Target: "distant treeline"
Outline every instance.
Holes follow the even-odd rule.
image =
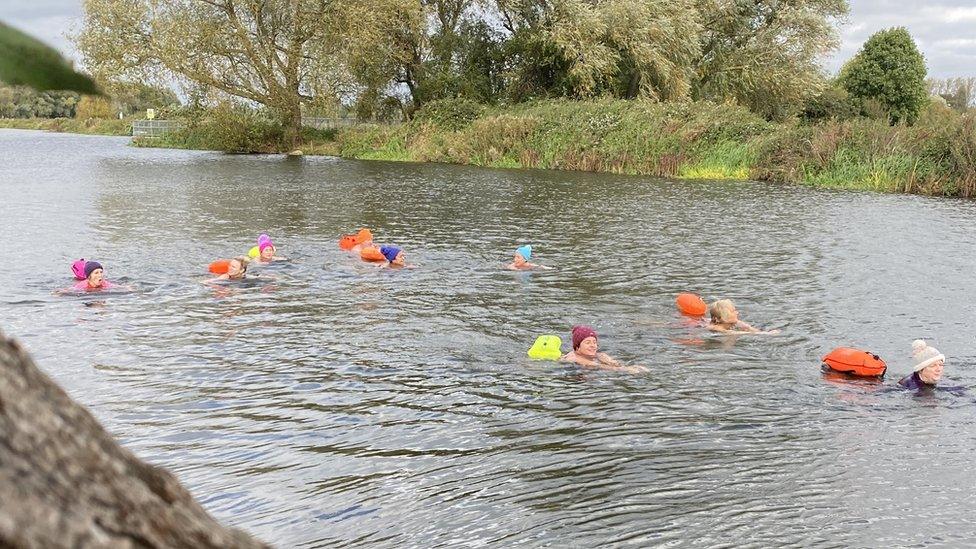
[[[116,118],[121,114],[124,118],[141,113],[150,108],[159,110],[180,106],[180,100],[172,90],[138,83],[127,83],[112,86],[109,90],[109,98],[83,96],[73,92],[48,91],[39,92],[27,87],[17,87],[0,85],[0,118],[70,118],[95,119]]]

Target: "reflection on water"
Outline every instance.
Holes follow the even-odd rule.
[[[139,456],[174,470],[216,516],[281,546],[573,545],[826,546],[958,545],[976,542],[972,517],[973,395],[946,391],[920,397],[891,388],[909,369],[910,341],[927,337],[949,356],[946,384],[972,386],[971,319],[976,212],[970,202],[835,192],[753,183],[680,182],[574,173],[484,170],[449,166],[238,156],[130,148],[120,139],[0,131],[0,226],[12,252],[0,270],[0,327],[23,340],[41,364]],[[569,326],[582,321],[598,328],[602,349],[653,370],[641,376],[585,371],[524,357],[536,335],[554,333],[569,341]],[[690,325],[674,312],[673,296],[684,290],[733,299],[747,322],[784,331],[782,336],[728,338]],[[253,269],[266,280],[216,287],[202,284],[209,261],[246,251],[260,232],[269,232],[291,263]],[[891,371],[885,384],[824,378],[817,357],[840,344],[868,348],[886,358]],[[391,272],[351,259],[337,249],[337,236],[368,225],[382,242],[402,245],[417,269]],[[132,294],[55,297],[52,291],[69,283],[69,261],[80,256],[101,259],[108,278],[136,286]],[[520,273],[503,270],[516,245],[528,241],[551,271]]]

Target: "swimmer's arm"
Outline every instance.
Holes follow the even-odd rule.
[[[619,368],[623,366],[615,359],[609,355],[605,353],[599,353],[597,356],[598,361],[602,364]]]
[[[740,321],[736,326],[736,331],[754,334],[766,334],[771,335],[780,333],[780,330],[776,329],[770,330],[761,330],[750,325],[750,324]]]

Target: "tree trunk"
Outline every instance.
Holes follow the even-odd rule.
[[[142,461],[115,441],[85,408],[76,403],[35,365],[17,343],[0,334],[0,548],[168,547],[207,548],[227,547],[258,548],[267,546],[239,530],[225,528],[213,519],[170,472]]]
[[[282,122],[284,129],[284,142],[289,150],[294,150],[300,147],[302,140],[302,125],[300,104],[296,95],[295,102],[284,108],[282,114]]]

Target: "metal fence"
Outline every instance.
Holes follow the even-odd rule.
[[[161,136],[166,133],[179,129],[183,123],[177,120],[134,120],[132,123],[132,136],[139,138],[156,138]],[[358,125],[359,121],[355,118],[336,118],[302,117],[302,126],[321,130],[334,129],[342,127],[348,127]]]
[[[181,126],[181,122],[174,120],[134,120],[132,123],[132,136],[140,138],[156,138],[161,136],[166,133],[176,130]]]
[[[305,127],[321,130],[336,129],[337,128],[354,126],[360,124],[357,118],[330,118],[308,117],[302,117],[302,125]]]

